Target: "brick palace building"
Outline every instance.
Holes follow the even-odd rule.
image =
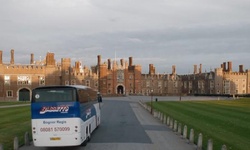
[[[103,62],[100,55],[97,56],[97,64],[91,67],[83,66],[80,61],[76,61],[72,67],[70,58],[61,58],[60,62],[55,61],[54,53],[47,53],[45,60],[35,61],[34,58],[34,54],[31,54],[30,59],[30,64],[15,64],[14,55],[14,50],[10,50],[11,56],[9,63],[3,63],[3,51],[0,51],[0,100],[15,100],[19,101],[30,100],[32,89],[39,86],[52,85],[74,85],[76,84],[89,86],[99,91],[104,96],[138,95],[158,95],[160,96],[173,95],[243,95],[250,94],[250,70],[243,70],[243,65],[239,65],[239,71],[235,72],[232,69],[232,62],[224,63],[213,71],[207,72],[202,72],[202,64],[198,70],[197,65],[194,65],[194,71],[192,74],[184,75],[178,75],[176,72],[176,66],[172,66],[172,74],[156,74],[155,68],[153,64],[149,64],[149,70],[148,74],[142,74],[142,70],[140,65],[134,65],[132,56],[128,61],[122,59],[118,61],[109,59],[104,61]]]

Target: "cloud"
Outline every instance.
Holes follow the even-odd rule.
[[[71,57],[72,61],[81,60],[87,66],[96,64],[96,56],[100,54],[104,60],[111,58],[127,58],[131,56],[135,59],[135,64],[141,64],[147,73],[149,63],[153,63],[159,72],[167,72],[171,71],[171,66],[176,64],[177,70],[181,73],[187,73],[194,64],[204,63],[204,68],[213,68],[219,66],[222,61],[228,61],[232,60],[234,64],[244,64],[246,68],[250,68],[248,61],[250,42],[250,21],[249,17],[250,11],[250,4],[248,0],[222,0],[218,1],[212,0],[191,0],[187,1],[165,0],[152,1],[148,0],[109,0],[104,2],[100,0],[38,0],[34,1],[26,0],[0,0],[1,3],[0,8],[0,47],[4,52],[4,61],[9,62],[9,54],[10,49],[15,49],[16,62],[25,63],[29,63],[30,53],[34,53],[36,58],[44,57],[47,51],[54,52],[58,61],[63,57]]]

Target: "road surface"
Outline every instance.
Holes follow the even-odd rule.
[[[189,143],[171,130],[165,125],[155,118],[138,103],[141,98],[136,99],[132,97],[123,97],[115,98],[105,98],[103,99],[101,124],[99,128],[93,132],[90,142],[84,147],[79,146],[75,147],[65,147],[62,149],[75,150],[129,150],[190,150],[194,150],[197,148],[193,145]],[[32,146],[24,146],[19,149],[22,150],[54,150],[61,149],[60,147],[56,148],[42,148],[36,147]]]

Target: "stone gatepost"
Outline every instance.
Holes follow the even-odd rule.
[[[174,123],[174,132],[177,132],[177,120],[175,120]]]
[[[170,117],[168,115],[167,120],[167,125],[170,126]]]
[[[193,144],[194,142],[194,129],[191,129],[190,132],[189,139],[189,143]]]
[[[213,150],[213,143],[212,139],[209,139],[208,142],[207,146],[207,150]]]
[[[164,113],[163,120],[163,124],[166,124],[166,115]]]
[[[188,126],[184,125],[183,132],[183,138],[186,139],[187,139],[187,127]]]
[[[19,142],[18,137],[15,137],[14,140],[14,150],[18,150],[19,146]]]
[[[28,146],[30,145],[29,134],[27,131],[24,136],[25,141],[25,145]]]
[[[178,125],[178,134],[182,135],[181,134],[182,132],[182,124],[180,122]]]
[[[227,150],[227,146],[225,145],[223,145],[221,149],[222,150]]]
[[[202,150],[202,147],[203,137],[201,132],[198,137],[197,148],[197,150]]]
[[[171,118],[170,121],[170,129],[173,129],[173,118]]]

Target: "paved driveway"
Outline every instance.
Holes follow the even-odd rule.
[[[76,150],[84,149],[85,150],[129,150],[191,150],[195,150],[195,146],[188,144],[186,140],[183,139],[178,135],[171,130],[165,125],[162,124],[159,120],[155,118],[147,111],[137,102],[140,99],[135,99],[132,97],[123,97],[117,98],[104,98],[103,100],[101,126],[92,134],[92,138],[86,147],[65,147],[62,149]],[[32,146],[26,146],[19,149],[24,150],[49,150],[60,149],[62,148],[39,148]]]

